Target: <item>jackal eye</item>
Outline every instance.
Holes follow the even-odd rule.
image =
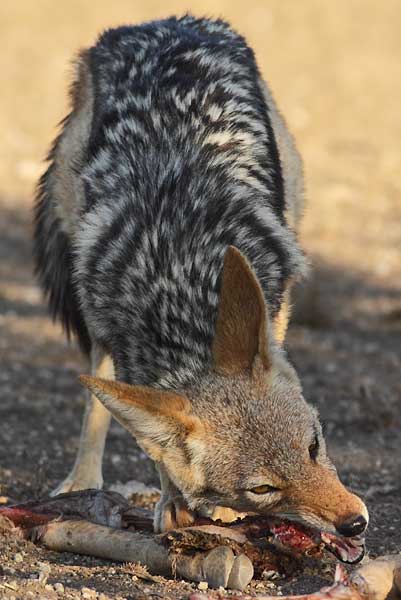
[[[310,459],[316,461],[319,449],[319,440],[317,435],[316,434],[313,441],[308,448],[309,452]]]
[[[251,492],[258,495],[271,493],[275,492],[280,491],[279,488],[266,484],[258,486],[257,486],[248,490]]]

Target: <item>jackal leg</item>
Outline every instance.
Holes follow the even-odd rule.
[[[102,465],[103,453],[111,416],[109,412],[94,395],[90,395],[87,400],[82,427],[78,452],[72,470],[65,480],[53,491],[52,495],[91,488],[99,489],[103,486]],[[114,370],[112,361],[109,356],[100,355],[96,351],[92,353],[92,366],[91,371],[93,375],[107,379],[114,379]]]
[[[188,507],[184,498],[181,493],[170,480],[162,464],[157,464],[158,471],[159,471],[162,495],[155,508],[154,519],[154,528],[155,532],[162,532],[179,527],[185,527],[191,525],[195,519],[195,515]]]

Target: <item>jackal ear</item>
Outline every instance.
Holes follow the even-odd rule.
[[[78,378],[104,405],[122,426],[126,428],[136,439],[139,444],[155,462],[160,460],[164,448],[172,443],[176,444],[179,439],[185,437],[200,425],[198,418],[191,414],[191,404],[187,398],[178,394],[145,386],[137,386],[85,375]]]
[[[270,365],[268,343],[268,315],[264,295],[259,282],[249,263],[237,248],[230,246],[225,255],[222,277],[215,336],[213,343],[213,355],[215,371],[223,375],[234,375],[252,367],[256,356],[260,356],[263,366],[267,369]]]

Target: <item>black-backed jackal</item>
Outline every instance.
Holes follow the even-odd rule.
[[[50,154],[50,166],[41,181],[36,208],[35,247],[38,273],[52,312],[77,339],[92,361],[92,376],[82,379],[90,390],[76,465],[58,491],[102,486],[102,453],[111,414],[122,423],[159,467],[163,495],[156,512],[155,528],[159,530],[191,522],[193,511],[212,512],[217,505],[240,511],[278,514],[342,536],[350,560],[361,557],[351,538],[366,529],[368,514],[363,502],[344,488],[327,456],[317,412],[305,402],[297,376],[282,348],[288,319],[289,286],[305,272],[305,260],[297,242],[296,229],[302,209],[302,170],[298,153],[246,42],[224,22],[184,17],[106,31],[93,47],[79,54],[71,93],[72,109]]]

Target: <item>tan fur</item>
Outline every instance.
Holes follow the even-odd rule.
[[[304,205],[304,183],[302,159],[297,149],[294,139],[287,126],[284,118],[280,112],[268,87],[264,81],[260,79],[260,86],[264,95],[266,103],[269,108],[269,114],[276,142],[278,147],[283,176],[284,189],[286,209],[286,219],[290,227],[295,231],[297,231],[303,213]],[[290,291],[293,282],[288,282],[283,301],[280,311],[274,322],[274,331],[276,341],[280,344],[284,343],[285,338],[291,313]]]
[[[167,473],[173,473],[175,481],[179,481],[181,488],[190,489],[204,485],[204,477],[198,463],[201,452],[203,428],[200,420],[191,413],[191,404],[186,397],[175,393],[143,386],[134,386],[90,376],[81,376],[80,381],[102,400],[118,421],[134,435],[139,443],[152,459],[157,462],[161,480],[162,496],[155,513],[155,531],[163,531],[174,527],[189,525],[193,519],[193,515],[183,498],[182,494]],[[170,437],[183,439],[180,446],[172,445],[171,449],[167,449],[165,445]],[[196,459],[191,461],[192,456]]]
[[[199,438],[202,434],[203,427],[199,418],[191,413],[191,404],[186,397],[175,393],[144,386],[134,386],[88,376],[81,376],[80,381],[102,400],[118,421],[134,435],[139,443],[152,459],[159,462],[163,459],[165,465],[171,463],[177,476],[189,486],[200,483],[199,475],[194,464],[194,469],[189,469],[188,453],[196,447],[199,451]],[[169,438],[177,435],[182,437],[187,448],[185,452],[178,448],[172,448],[170,453],[165,453],[165,446]]]
[[[330,531],[361,514],[368,520],[368,513],[362,501],[343,486],[328,459],[316,412],[305,402],[298,377],[282,351],[269,337],[271,331],[278,342],[284,337],[286,318],[271,324],[260,285],[246,259],[234,248],[230,248],[225,259],[215,339],[213,345],[214,368],[180,393],[142,386],[134,386],[85,375],[81,380],[134,436],[139,444],[158,465],[161,477],[162,496],[155,513],[155,527],[157,531],[189,524],[195,511],[229,517],[232,511],[271,514],[302,521]],[[254,495],[251,489],[264,483],[280,489],[273,495]],[[317,461],[310,457],[309,448],[315,437],[319,433],[320,447]]]
[[[259,283],[248,262],[242,254],[234,247],[229,247],[225,256],[223,271],[215,338],[213,344],[213,353],[215,369],[218,373],[226,375],[233,375],[251,367],[256,355],[259,354],[267,369],[269,365],[267,342],[267,311],[264,296]]]
[[[155,508],[154,526],[155,532],[161,532],[180,527],[185,527],[191,525],[195,518],[195,514],[189,509],[181,493],[171,481],[163,464],[157,464],[158,471],[159,471],[162,495]]]
[[[71,472],[63,482],[54,490],[53,495],[90,488],[101,488],[103,484],[102,469],[102,460],[106,436],[109,426],[111,414],[98,399],[95,394],[91,394],[87,399],[78,452],[75,463]],[[114,378],[114,366],[110,357],[94,351],[92,355],[92,372],[101,377]]]
[[[289,130],[283,117],[279,110],[269,89],[264,81],[260,79],[260,86],[265,98],[266,103],[269,108],[269,115],[278,149],[283,173],[283,177],[286,209],[286,217],[288,224],[296,231],[302,216],[304,204],[304,189],[302,160],[297,148],[293,137]]]
[[[362,514],[368,520],[367,510],[362,500],[347,490],[334,472],[325,468],[318,464],[313,464],[306,472],[304,477],[298,482],[292,485],[288,491],[287,498],[288,506],[295,505],[300,512],[305,511],[306,514],[313,514],[324,522],[329,522],[337,526],[351,517]]]
[[[284,342],[288,326],[291,314],[290,291],[290,285],[288,285],[283,298],[282,304],[280,310],[273,323],[274,333],[274,337],[278,344],[282,345]]]
[[[192,431],[196,424],[196,420],[190,416],[191,406],[187,398],[172,392],[165,391],[144,386],[134,386],[110,380],[102,379],[85,375],[81,375],[79,378],[82,383],[98,396],[108,395],[115,400],[128,406],[133,406],[152,415],[174,419],[183,426],[188,433]]]
[[[74,66],[75,74],[70,90],[72,109],[67,126],[64,130],[57,147],[55,156],[54,169],[49,180],[49,186],[51,186],[54,199],[53,206],[65,233],[70,236],[74,234],[84,201],[84,189],[82,180],[76,174],[76,170],[84,157],[89,138],[93,112],[94,97],[92,80],[90,72],[88,52],[84,50],[79,53]]]

